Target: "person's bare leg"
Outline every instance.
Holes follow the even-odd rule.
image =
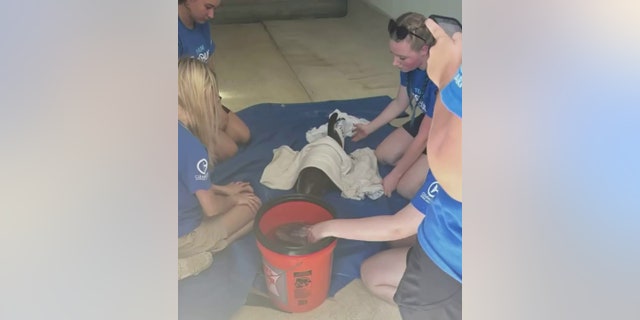
[[[220,162],[232,157],[238,152],[238,147],[231,137],[228,136],[225,132],[219,131],[219,133],[216,147],[215,148],[215,153],[218,161]]]
[[[417,239],[417,231],[416,229],[416,234],[413,235],[402,239],[391,241],[387,242],[392,248],[405,247],[409,247],[416,243]]]
[[[375,154],[378,160],[383,163],[394,165],[402,156],[409,146],[413,139],[413,137],[403,128],[401,127],[396,129],[384,139],[376,149]]]
[[[361,266],[361,279],[368,290],[378,297],[391,304],[395,304],[393,297],[395,293],[406,268],[406,258],[409,247],[403,247],[386,250],[372,256],[363,262]]]
[[[397,191],[400,195],[406,199],[412,199],[420,188],[421,188],[425,181],[429,168],[428,162],[426,154],[421,154],[414,164],[407,170],[398,183],[397,187]]]
[[[233,112],[228,112],[228,122],[225,129],[225,133],[237,144],[240,145],[246,144],[250,139],[250,131],[246,124]]]
[[[250,225],[256,215],[257,211],[252,209],[248,206],[244,205],[239,205],[234,207],[227,212],[220,216],[220,221],[224,227],[227,232],[228,238],[227,236],[228,242],[232,242],[228,239],[234,236],[236,240],[241,234],[236,235],[236,233],[241,232],[247,232],[251,228],[247,226]]]
[[[236,240],[250,232],[253,226],[253,224],[254,220],[252,218],[246,225],[242,227],[237,231],[227,237],[227,243],[231,243]]]

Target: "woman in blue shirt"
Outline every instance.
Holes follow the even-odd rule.
[[[377,296],[391,303],[396,303],[404,320],[432,319],[447,320],[461,320],[462,260],[462,169],[461,165],[462,129],[462,33],[455,33],[451,39],[433,20],[427,20],[426,24],[436,41],[429,51],[427,72],[441,90],[436,98],[429,139],[427,143],[430,168],[424,183],[408,205],[393,215],[385,215],[354,219],[332,219],[309,227],[309,237],[311,242],[328,236],[355,240],[374,241],[387,241],[401,239],[417,232],[417,241],[411,248],[393,248],[379,253],[366,260],[361,267],[361,278],[368,289]]]
[[[385,195],[390,196],[395,189],[404,198],[411,199],[423,183],[429,166],[425,150],[432,118],[437,88],[425,72],[429,48],[427,41],[430,35],[424,24],[425,19],[424,15],[413,12],[408,12],[389,22],[388,28],[389,36],[389,47],[393,57],[393,65],[400,70],[400,83],[396,96],[378,116],[367,124],[356,125],[353,141],[359,141],[397,117],[409,107],[411,114],[411,120],[402,127],[395,130],[376,148],[375,153],[379,161],[393,165],[394,169],[383,178],[383,187]]]
[[[211,183],[210,174],[217,159],[220,120],[220,115],[224,115],[219,98],[217,84],[214,74],[205,63],[195,58],[181,58],[178,63],[178,204],[178,258],[179,279],[197,274],[211,265],[213,254],[222,250],[230,243],[251,230],[253,220],[261,203],[249,184],[244,182],[234,182],[225,186],[216,186]]]

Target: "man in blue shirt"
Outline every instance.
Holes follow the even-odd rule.
[[[179,0],[178,13],[178,58],[186,56],[191,57],[195,57],[204,62],[207,62],[212,67],[213,59],[211,59],[215,50],[215,44],[212,39],[209,22],[214,17],[216,8],[220,6],[221,0]]]
[[[215,12],[221,4],[221,0],[179,0],[178,11],[178,58],[187,57],[193,57],[205,63],[214,71],[214,53],[216,46],[211,37],[211,32],[209,21],[214,18]],[[235,155],[239,151],[239,146],[247,144],[250,140],[250,130],[244,122],[233,112],[225,106],[221,105],[226,114],[224,120],[221,124],[218,140],[218,144],[216,152],[218,156],[218,161],[223,161]]]

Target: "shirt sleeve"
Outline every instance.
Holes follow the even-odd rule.
[[[404,72],[400,72],[400,82],[401,86],[407,87],[408,83],[408,73]]]
[[[411,204],[418,210],[424,214],[426,214],[430,207],[432,203],[440,188],[439,184],[430,170],[429,169],[427,176],[423,185],[411,200]]]
[[[199,190],[207,190],[211,187],[208,154],[204,146],[199,141],[199,140],[184,128],[179,128],[179,138],[178,142],[179,146],[179,170],[180,178],[191,194]]]
[[[443,103],[448,110],[456,115],[460,118],[462,118],[462,67],[460,67],[457,72],[453,79],[442,91],[441,95],[441,99]]]
[[[211,187],[210,176],[208,168],[209,165],[206,153],[205,151],[204,155],[199,152],[195,152],[191,154],[187,157],[187,166],[185,172],[185,182],[189,191],[192,193],[194,193],[199,190],[207,190]]]

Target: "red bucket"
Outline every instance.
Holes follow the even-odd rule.
[[[276,239],[274,235],[276,228],[285,224],[294,223],[314,224],[323,221],[333,219],[335,215],[332,208],[323,201],[315,197],[301,194],[293,194],[277,198],[261,207],[255,219],[254,228],[257,240],[257,245],[263,257],[263,269],[270,298],[273,304],[281,310],[289,312],[303,312],[311,310],[320,305],[326,299],[330,285],[333,253],[337,240],[333,238],[326,238],[314,243],[303,245],[295,245],[281,242]]]

